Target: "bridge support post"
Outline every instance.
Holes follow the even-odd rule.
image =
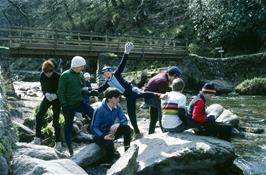
[[[3,71],[7,71],[10,64],[9,52],[9,48],[4,47],[0,47],[0,67]]]

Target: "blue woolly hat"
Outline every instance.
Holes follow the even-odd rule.
[[[104,66],[102,69],[102,73],[108,72],[112,72],[112,67],[110,66]]]
[[[203,93],[214,94],[216,93],[216,91],[213,83],[205,83],[203,87],[202,86],[202,91]]]
[[[167,72],[174,74],[178,77],[180,77],[182,73],[182,72],[177,66],[173,66],[167,70],[169,71]]]

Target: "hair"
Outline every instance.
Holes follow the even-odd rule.
[[[42,70],[44,73],[48,73],[53,71],[55,67],[55,66],[51,59],[44,61],[42,65]]]
[[[108,102],[108,99],[110,99],[114,97],[117,98],[121,96],[121,94],[116,88],[111,87],[107,88],[104,92],[104,95]]]
[[[172,85],[172,90],[175,91],[182,91],[183,90],[185,86],[185,82],[180,78],[177,78],[173,80]]]

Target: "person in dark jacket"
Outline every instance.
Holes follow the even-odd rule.
[[[181,76],[181,70],[176,66],[172,66],[165,72],[161,72],[156,75],[149,80],[147,84],[144,88],[144,91],[154,92],[160,94],[164,94],[171,89],[168,87],[171,85],[173,80]],[[155,129],[157,121],[159,120],[161,128],[162,130],[161,117],[162,116],[161,109],[161,103],[160,99],[156,98],[149,98],[145,99],[145,103],[150,106],[150,117],[149,134],[151,134],[155,132]]]
[[[200,135],[213,136],[227,141],[231,141],[232,128],[230,125],[219,123],[216,122],[214,116],[207,116],[205,111],[205,107],[206,101],[212,100],[212,96],[214,96],[216,92],[214,85],[214,84],[210,83],[206,83],[203,87],[199,94],[195,97],[193,98],[188,107],[188,121],[191,128],[198,128],[199,132]]]
[[[42,67],[42,72],[40,77],[40,81],[41,87],[44,97],[41,103],[38,111],[36,115],[36,135],[33,142],[36,144],[40,144],[41,140],[41,129],[43,125],[43,118],[47,111],[50,106],[52,106],[53,116],[53,125],[55,133],[55,149],[59,150],[61,149],[60,134],[59,118],[60,110],[60,103],[58,99],[56,94],[58,87],[58,85],[60,74],[54,71],[55,67],[54,63],[50,60],[47,60],[43,62]]]
[[[84,82],[84,77],[82,72],[84,69],[85,64],[86,66],[86,62],[84,58],[79,56],[75,56],[71,61],[71,68],[63,72],[59,80],[59,85],[57,93],[61,104],[63,113],[65,120],[64,131],[65,136],[65,140],[69,150],[69,152],[71,156],[73,155],[72,140],[72,134],[73,122],[76,111],[87,115],[91,118],[92,118],[93,114],[94,111],[92,107],[87,104],[84,103],[83,98],[84,95],[90,95],[91,91],[88,90],[88,87],[85,87]]]
[[[128,55],[133,48],[133,43],[129,42],[125,44],[125,49],[123,57],[118,67],[115,72],[113,72],[111,67],[109,66],[104,66],[102,69],[102,73],[103,73],[106,80],[106,81],[103,85],[99,87],[98,92],[100,93],[107,89],[109,87],[113,87],[117,88],[120,93],[126,97],[127,107],[127,111],[132,125],[134,129],[135,134],[135,138],[138,138],[142,136],[139,129],[137,124],[136,113],[136,99],[141,98],[155,98],[156,94],[155,94],[151,92],[144,92],[144,90],[137,88],[139,87],[134,86],[129,82],[124,79],[121,75],[126,65],[126,63],[128,59]],[[156,98],[159,98],[158,94]]]
[[[114,145],[113,141],[121,137],[122,135],[124,138],[124,145],[125,151],[129,148],[130,144],[131,136],[131,129],[128,124],[128,121],[119,102],[121,93],[115,88],[110,87],[106,89],[104,93],[105,99],[103,99],[102,103],[96,110],[93,117],[91,129],[93,134],[95,134],[95,141],[99,146],[104,148],[107,152],[107,157],[108,161],[111,161],[114,157]]]

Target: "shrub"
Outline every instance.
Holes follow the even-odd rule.
[[[266,78],[253,78],[255,79],[247,80],[246,80],[240,83],[235,89],[236,92],[242,95],[266,95]]]

